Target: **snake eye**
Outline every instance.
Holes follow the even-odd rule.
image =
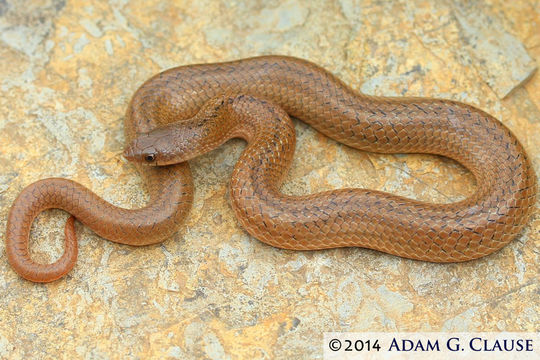
[[[153,154],[147,154],[145,157],[145,161],[150,163],[154,161],[155,159],[155,154],[151,153]]]

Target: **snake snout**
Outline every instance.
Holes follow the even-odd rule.
[[[141,152],[136,139],[129,144],[125,147],[123,154],[124,158],[125,158],[129,161],[137,161],[140,156]]]
[[[127,160],[132,162],[143,163],[147,165],[158,165],[157,159],[158,155],[158,152],[145,136],[144,138],[138,138],[132,141],[124,150],[123,155]]]
[[[123,154],[124,158],[125,158],[130,161],[134,160],[134,152],[132,146],[129,146],[125,148]]]

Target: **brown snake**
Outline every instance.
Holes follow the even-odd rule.
[[[162,241],[175,233],[191,207],[193,196],[193,183],[187,160],[213,149],[233,137],[245,138],[248,143],[233,172],[231,183],[232,206],[239,221],[248,232],[260,240],[277,247],[304,250],[354,246],[371,248],[404,257],[435,262],[453,262],[474,259],[496,251],[513,239],[526,223],[536,197],[536,178],[527,155],[519,142],[507,128],[490,115],[469,105],[453,101],[423,98],[396,98],[367,96],[353,90],[325,70],[307,61],[283,56],[266,56],[224,63],[183,66],[162,72],[144,83],[133,96],[126,115],[125,134],[129,144],[124,155],[136,163],[148,186],[151,201],[142,209],[126,209],[115,207],[78,183],[58,178],[41,180],[25,188],[15,201],[8,215],[6,245],[8,261],[21,276],[32,281],[47,282],[63,276],[75,265],[77,246],[72,217],[66,225],[65,253],[53,264],[38,264],[29,256],[29,235],[32,222],[38,213],[48,208],[63,208],[102,237],[116,242],[133,245],[145,245]],[[477,189],[473,195],[459,202],[447,204],[426,203],[378,191],[362,189],[341,189],[304,196],[291,196],[280,193],[279,188],[294,155],[295,132],[288,114],[306,122],[327,136],[354,148],[381,153],[431,153],[453,158],[470,170],[476,179]]]

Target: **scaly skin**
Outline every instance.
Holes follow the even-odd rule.
[[[225,63],[193,65],[170,69],[150,79],[134,95],[127,112],[125,128],[128,144],[125,156],[136,162],[167,166],[139,166],[149,185],[151,200],[144,209],[127,210],[112,206],[79,184],[64,179],[48,179],[29,185],[16,200],[9,214],[6,246],[9,262],[22,277],[35,281],[52,281],[67,273],[74,264],[76,255],[65,255],[56,263],[45,265],[34,263],[28,254],[28,235],[33,218],[44,209],[52,207],[65,209],[104,238],[127,244],[142,245],[163,241],[176,231],[191,206],[193,187],[188,165],[184,161],[208,151],[232,137],[242,137],[249,142],[232,174],[231,191],[233,209],[242,226],[257,239],[278,247],[303,250],[350,246],[366,247],[409,258],[438,262],[466,261],[486,255],[501,248],[515,237],[526,223],[536,197],[536,179],[529,160],[521,144],[507,128],[488,114],[471,106],[453,101],[422,98],[390,98],[366,96],[354,91],[320,67],[300,59],[278,56],[266,56]],[[282,195],[278,190],[294,153],[294,130],[287,114],[301,119],[333,139],[362,150],[387,153],[431,153],[450,157],[467,167],[477,179],[477,191],[469,198],[453,204],[430,204],[376,191],[357,189],[344,189],[303,196]],[[66,236],[66,253],[76,252],[76,236]],[[66,234],[72,234],[72,224],[67,223]]]

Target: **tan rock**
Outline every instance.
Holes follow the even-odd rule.
[[[41,2],[0,2],[0,237],[4,239],[7,211],[18,193],[31,182],[50,176],[70,177],[86,185],[115,204],[130,207],[141,206],[147,197],[134,167],[122,159],[123,138],[122,121],[129,98],[142,82],[164,68],[182,64],[219,61],[270,53],[300,56],[321,64],[359,90],[378,95],[445,97],[472,103],[493,114],[510,127],[526,147],[538,172],[540,161],[540,75],[519,86],[527,76],[521,70],[536,66],[523,55],[540,62],[540,10],[533,2],[489,0],[489,16],[501,23],[499,40],[477,53],[464,41],[462,16],[468,22],[469,12],[458,15],[452,2],[437,7],[434,1],[227,1],[97,1],[85,4],[52,0]],[[248,236],[238,225],[229,206],[227,183],[235,162],[245,145],[240,141],[234,141],[192,162],[197,190],[193,210],[176,236],[162,244],[139,248],[108,243],[78,224],[80,258],[74,270],[64,279],[43,286],[23,281],[13,272],[3,257],[0,266],[0,357],[23,358],[83,357],[88,358],[301,358],[321,356],[323,331],[471,331],[538,331],[538,255],[540,221],[538,209],[524,235],[494,255],[473,262],[444,265],[411,261],[363,249],[342,249],[314,252],[284,251],[267,246]],[[303,194],[340,187],[364,187],[383,190],[426,201],[450,202],[462,199],[474,190],[474,178],[454,161],[423,155],[379,155],[360,152],[335,143],[301,122],[296,122],[298,138],[297,155],[283,190],[289,194]],[[62,251],[62,230],[66,215],[56,209],[40,215],[32,230],[32,252],[38,261],[53,261]],[[496,64],[477,60],[501,50],[505,61]],[[509,43],[522,50],[513,61],[501,47]],[[478,31],[478,41],[487,41],[485,31]],[[476,66],[469,66],[464,56],[473,60]]]

